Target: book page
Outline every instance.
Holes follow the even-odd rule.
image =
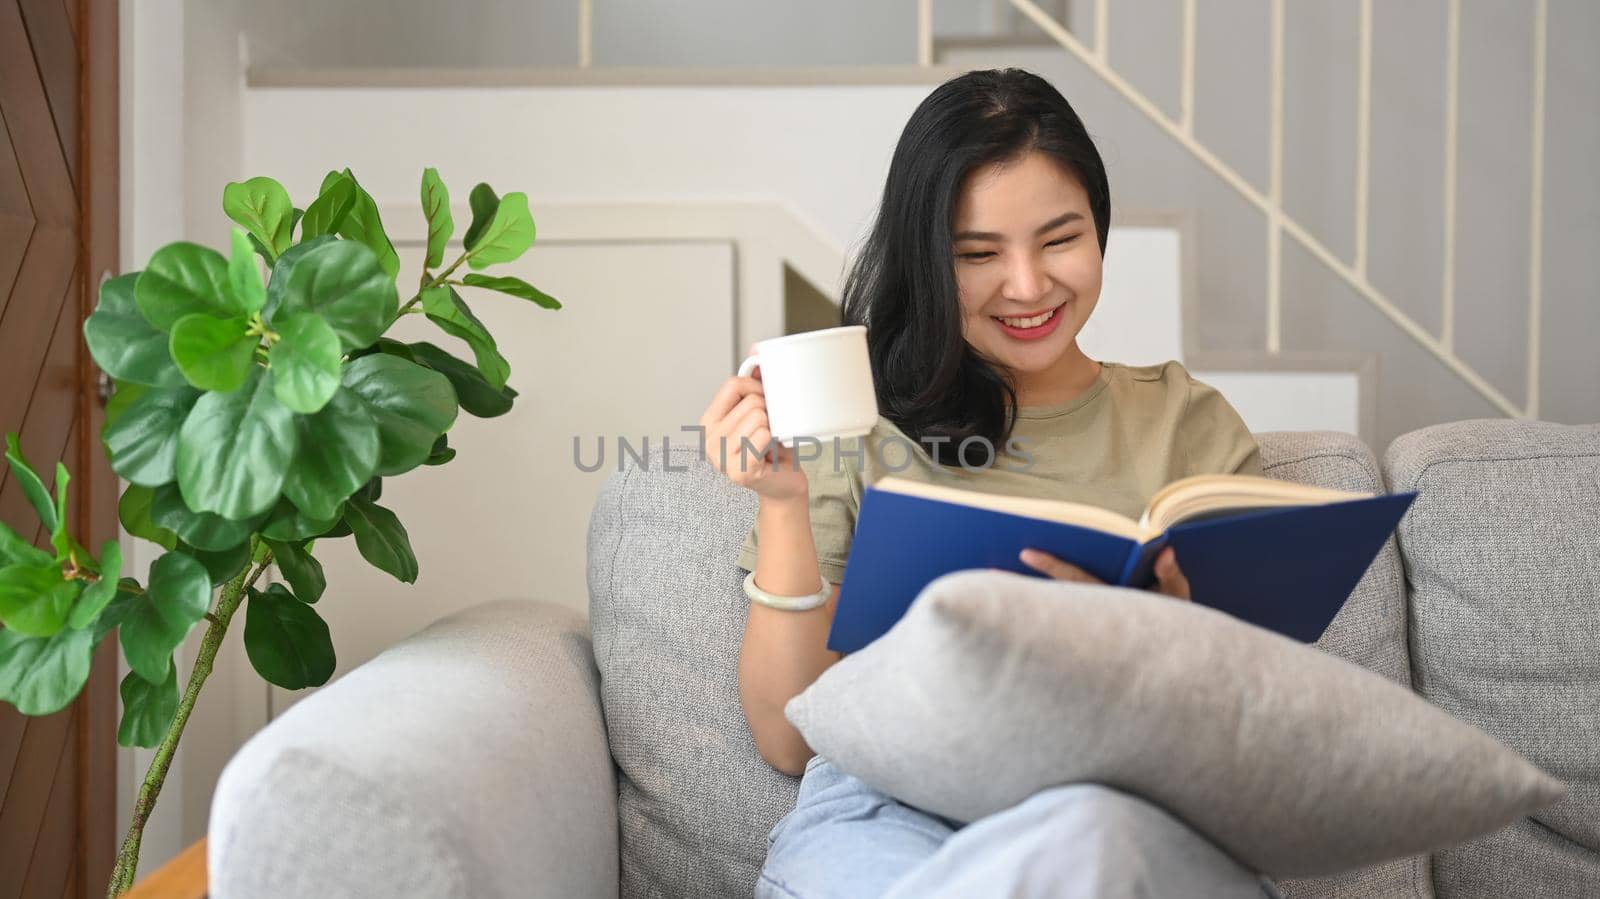
[[[885,491],[1084,527],[1141,542],[1156,535],[1123,515],[1092,505],[1032,497],[1021,497],[932,484],[886,475],[869,486]]]
[[[1188,477],[1168,484],[1153,496],[1140,522],[1148,530],[1159,533],[1171,526],[1197,517],[1208,517],[1222,512],[1318,505],[1361,499],[1373,495],[1368,493],[1333,490],[1251,475],[1208,474]]]

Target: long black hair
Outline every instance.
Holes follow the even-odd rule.
[[[841,323],[865,325],[880,412],[942,465],[988,465],[1009,437],[1015,418],[1016,392],[1008,375],[964,340],[951,237],[954,213],[963,179],[977,167],[1013,161],[1034,150],[1048,155],[1076,177],[1088,196],[1101,252],[1105,252],[1110,216],[1109,188],[1102,159],[1074,109],[1050,83],[1031,72],[1012,68],[969,72],[939,85],[912,113],[895,148],[875,225],[846,279],[841,307]],[[961,449],[963,439],[985,437],[990,445],[974,440]],[[927,437],[947,437],[949,442],[927,441]]]

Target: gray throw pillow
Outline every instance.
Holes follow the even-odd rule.
[[[1069,782],[1096,782],[1127,790],[1163,806],[1250,868],[1275,877],[1322,875],[1454,844],[1504,826],[1562,797],[1565,787],[1486,734],[1376,674],[1308,646],[1207,608],[1143,591],[1049,580],[1009,572],[970,570],[945,575],[926,586],[903,618],[881,638],[837,663],[786,706],[785,713],[812,748],[839,768],[910,805],[966,822],[1012,806],[1042,788]]]

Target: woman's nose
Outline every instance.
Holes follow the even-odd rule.
[[[1042,260],[1030,254],[1015,255],[1008,268],[1003,293],[1006,298],[1021,303],[1035,302],[1043,297],[1048,291],[1049,279],[1042,266]]]

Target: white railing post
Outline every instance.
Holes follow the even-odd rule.
[[[1102,63],[1106,62],[1109,57],[1109,0],[1096,0],[1095,7],[1095,53]]]
[[[1284,45],[1284,0],[1272,0],[1270,27],[1269,194],[1268,220],[1267,351],[1275,355],[1281,351],[1281,310],[1283,203],[1284,85],[1285,52]]]
[[[1194,128],[1194,96],[1197,17],[1196,0],[1184,0],[1183,11],[1182,53],[1180,83],[1180,123],[1182,131],[1192,136]]]
[[[1537,0],[1534,33],[1534,88],[1532,122],[1529,248],[1529,298],[1527,396],[1526,417],[1538,418],[1540,398],[1540,363],[1542,340],[1542,241],[1544,178],[1544,156],[1547,48],[1547,22],[1548,0]]]
[[[917,0],[917,35],[918,65],[924,67],[932,67],[934,60],[933,19],[933,0]]]
[[[580,68],[588,68],[592,66],[592,0],[579,0],[579,24],[578,28],[579,52],[578,64]]]
[[[1459,91],[1460,0],[1449,0],[1447,9],[1445,129],[1443,203],[1443,255],[1440,342],[1447,351],[1453,352],[1456,237],[1456,212]]]
[[[1364,279],[1367,274],[1369,214],[1369,192],[1371,137],[1371,85],[1373,18],[1372,0],[1360,0],[1359,30],[1357,108],[1355,226],[1354,270]]]

